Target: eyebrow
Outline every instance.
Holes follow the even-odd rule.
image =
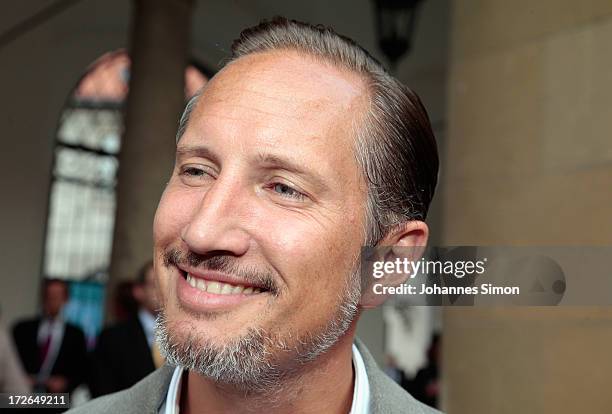
[[[217,155],[211,150],[207,147],[203,146],[177,146],[176,153],[176,158],[183,157],[192,156],[210,159],[212,161],[217,164],[219,164],[219,159]]]

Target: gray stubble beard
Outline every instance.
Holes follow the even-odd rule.
[[[360,296],[360,280],[358,267],[347,281],[340,295],[340,304],[336,312],[326,325],[317,333],[307,333],[283,338],[277,333],[254,327],[248,329],[246,334],[237,338],[233,338],[223,345],[214,344],[209,340],[198,336],[195,329],[190,330],[184,338],[174,330],[166,315],[166,311],[162,308],[157,317],[155,330],[160,349],[168,363],[196,373],[217,383],[228,385],[247,395],[265,394],[268,398],[284,389],[284,384],[292,377],[299,377],[304,365],[315,360],[338,342],[348,330],[356,315]]]

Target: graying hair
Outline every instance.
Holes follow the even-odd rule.
[[[299,22],[278,17],[243,31],[233,44],[230,62],[250,54],[276,50],[293,50],[352,71],[362,76],[367,86],[370,104],[367,113],[353,125],[356,138],[355,155],[368,186],[368,195],[366,209],[365,245],[374,246],[391,230],[401,223],[412,220],[425,220],[436,187],[439,162],[436,143],[426,110],[416,94],[388,73],[381,64],[366,51],[352,40],[336,33],[331,28]],[[177,136],[177,142],[185,131],[192,111],[200,96],[201,91],[189,101],[181,118]]]

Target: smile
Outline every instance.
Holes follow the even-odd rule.
[[[226,283],[218,281],[213,281],[195,277],[188,273],[185,276],[187,283],[192,287],[204,292],[220,295],[251,295],[263,292],[260,288],[236,284]]]
[[[178,268],[179,274],[177,281],[177,294],[179,302],[187,308],[195,312],[209,312],[228,311],[243,304],[254,303],[261,298],[268,297],[270,292],[262,286],[258,286],[234,275],[211,271],[204,271],[197,269],[188,269]]]

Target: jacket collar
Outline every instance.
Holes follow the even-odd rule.
[[[363,342],[359,339],[355,337],[355,343],[362,356],[366,370],[370,387],[370,414],[384,414],[393,413],[414,414],[437,413],[437,411],[425,406],[416,400],[407,392],[385,374],[379,367],[377,363]]]

